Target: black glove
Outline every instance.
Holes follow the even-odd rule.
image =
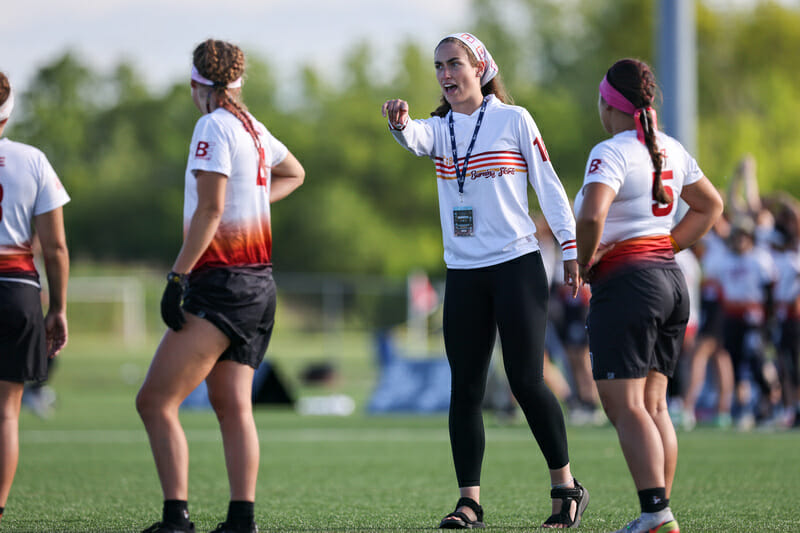
[[[181,305],[184,292],[187,286],[187,275],[171,272],[167,276],[167,284],[164,291],[161,302],[161,315],[163,320],[167,326],[176,331],[181,330],[186,321],[185,315]]]

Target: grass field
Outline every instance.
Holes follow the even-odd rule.
[[[146,436],[134,408],[134,397],[153,351],[155,340],[135,349],[118,348],[113,338],[83,338],[74,331],[71,343],[62,356],[51,383],[58,393],[57,411],[50,420],[41,420],[26,410],[21,420],[21,459],[0,531],[138,531],[160,518],[161,495]],[[370,417],[359,410],[350,417],[305,417],[286,410],[259,409],[256,415],[261,441],[261,466],[256,514],[261,531],[413,531],[433,529],[457,500],[445,417]],[[683,531],[800,531],[800,432],[765,433],[700,429],[679,435],[680,456],[672,505]],[[549,512],[547,468],[526,426],[520,423],[504,425],[487,416],[487,442],[481,497],[490,530],[525,532],[536,529]],[[570,450],[574,474],[590,489],[592,498],[581,529],[585,531],[608,531],[621,526],[639,512],[636,496],[613,430],[608,428],[569,428]],[[213,413],[187,410],[182,416],[191,447],[190,510],[199,531],[208,531],[224,518],[228,498],[221,443]],[[369,341],[357,336],[342,339],[343,355],[337,360],[343,377],[330,391],[351,394],[361,407],[373,384]],[[282,335],[278,330],[271,349],[289,378],[323,351],[324,338],[312,336]],[[300,394],[321,393],[301,387]]]

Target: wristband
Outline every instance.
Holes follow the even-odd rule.
[[[182,286],[186,286],[187,274],[177,273],[172,271],[167,274],[167,282],[174,282],[178,283]]]
[[[389,125],[390,129],[397,131],[401,131],[404,130],[408,122],[409,118],[407,116],[405,122],[401,123],[394,123],[391,121],[389,121]]]
[[[672,235],[670,234],[669,238],[671,243],[672,248],[674,253],[677,253],[681,251],[681,249]]]

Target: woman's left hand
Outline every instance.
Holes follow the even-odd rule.
[[[582,282],[588,283],[592,281],[592,271],[594,267],[610,250],[614,248],[615,244],[613,244],[600,246],[595,252],[590,262],[586,265],[579,265],[579,272]]]
[[[563,261],[564,271],[564,283],[572,287],[572,295],[574,299],[577,295],[579,289],[582,284],[583,280],[581,273],[579,271],[578,265],[576,260],[567,260]]]

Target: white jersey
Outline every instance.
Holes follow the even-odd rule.
[[[775,302],[779,304],[793,304],[800,296],[800,254],[798,250],[790,249],[788,250],[773,250],[772,255],[775,265],[775,269],[777,276],[773,292]]]
[[[765,288],[775,282],[777,275],[774,263],[769,253],[758,247],[756,247],[741,255],[729,250],[713,264],[710,274],[718,280],[722,292],[723,308],[727,316],[742,317],[750,323],[755,324],[761,323],[764,318]]]
[[[45,155],[37,148],[3,138],[0,142],[0,280],[27,283],[38,286],[38,275],[33,261],[32,240],[32,223],[33,217],[49,212],[66,204],[70,198]]]
[[[687,249],[675,254],[675,260],[683,273],[689,293],[690,309],[688,327],[695,327],[699,324],[700,310],[700,292],[702,272],[700,263],[691,249]]]
[[[487,104],[484,118],[468,161],[462,201],[459,194],[447,117],[433,117],[422,120],[410,120],[403,130],[391,132],[398,143],[417,156],[429,156],[435,163],[444,249],[444,261],[449,269],[470,269],[499,264],[539,249],[535,225],[529,214],[527,190],[528,181],[533,186],[546,219],[562,249],[562,257],[567,260],[576,258],[575,237],[575,223],[566,193],[553,168],[536,125],[527,110],[521,107],[506,105],[491,95],[486,97]],[[477,109],[472,115],[453,113],[459,168],[463,168],[463,158],[472,139],[479,113]],[[471,236],[455,236],[454,208],[466,206],[473,210],[474,232]]]
[[[653,197],[654,168],[646,146],[638,140],[635,130],[626,130],[595,146],[589,156],[583,186],[593,183],[602,183],[611,187],[616,195],[609,209],[600,243],[605,245],[639,237],[670,235],[677,204],[676,200],[667,205],[658,203]],[[704,177],[695,160],[678,141],[662,132],[657,132],[657,146],[663,155],[662,183],[677,201],[683,187],[695,183]],[[582,187],[575,200],[575,211],[579,212],[584,196]]]
[[[185,235],[198,204],[197,187],[195,173],[200,170],[224,174],[227,178],[224,211],[218,228],[209,246],[192,269],[196,270],[212,267],[258,266],[271,264],[270,186],[271,178],[269,168],[282,162],[288,153],[287,148],[270,134],[265,127],[251,116],[252,121],[259,135],[268,168],[265,179],[259,181],[258,174],[259,156],[253,140],[240,120],[225,109],[220,108],[201,117],[196,124],[190,148],[185,180],[184,229]]]
[[[727,260],[729,251],[725,240],[712,230],[705,234],[700,241],[704,250],[701,261],[701,265],[703,274],[701,286],[703,299],[710,302],[719,302],[722,298],[722,291],[719,281],[716,277],[720,268],[720,264]]]

